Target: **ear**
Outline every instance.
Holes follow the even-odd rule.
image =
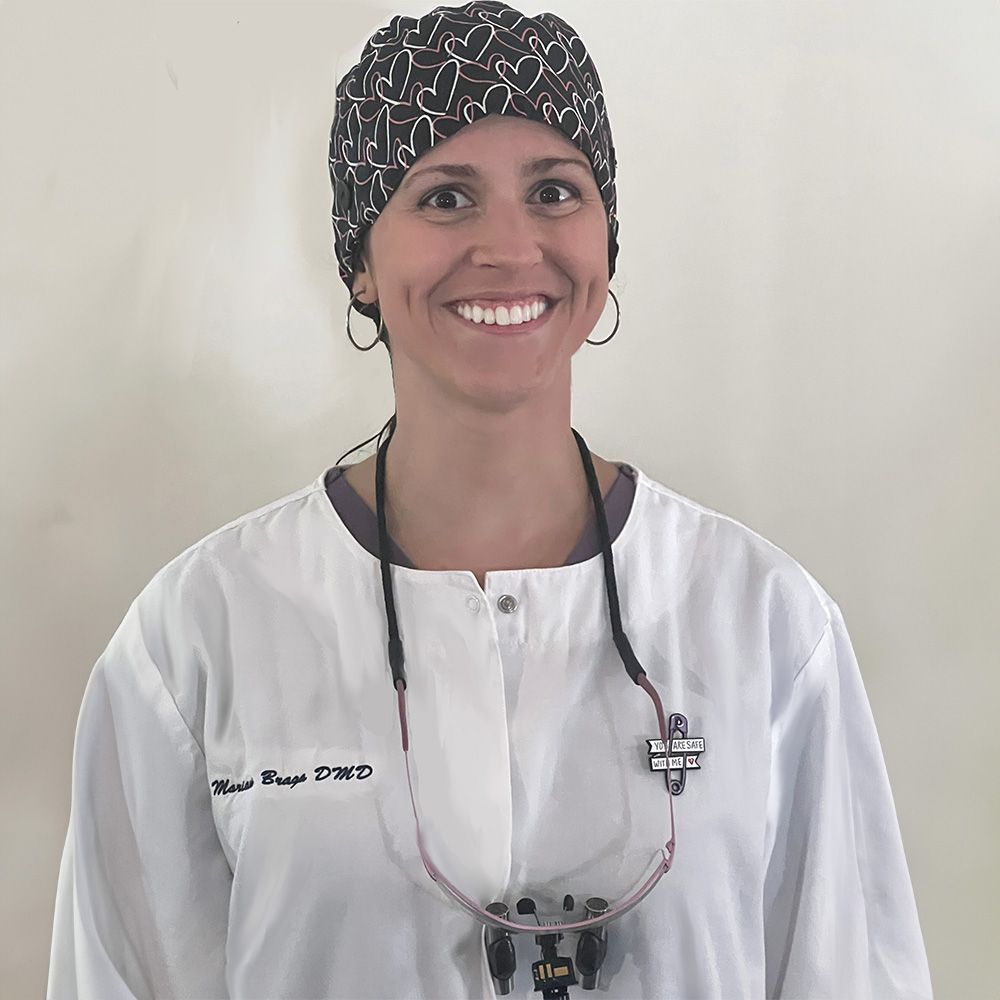
[[[368,246],[368,234],[366,233],[362,240],[360,248],[355,258],[355,267],[352,284],[352,295],[360,302],[371,304],[377,300],[377,292],[374,287],[372,279],[372,272],[367,262]]]
[[[359,302],[370,304],[376,300],[377,294],[374,290],[370,276],[364,269],[364,265],[360,263],[361,271],[356,270],[354,274],[352,285],[352,295]]]

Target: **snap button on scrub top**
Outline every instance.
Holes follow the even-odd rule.
[[[478,613],[480,609],[480,602],[478,597],[472,595],[467,598],[466,604],[469,610],[474,614]]]
[[[501,612],[508,614],[513,613],[517,607],[517,601],[512,595],[506,594],[499,598],[497,604]]]

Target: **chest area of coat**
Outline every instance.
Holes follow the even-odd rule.
[[[411,633],[411,646],[422,654],[408,659],[405,707],[409,753],[402,752],[400,704],[386,662],[368,648],[297,644],[283,654],[281,683],[256,684],[233,682],[227,720],[216,719],[208,756],[214,815],[231,867],[252,870],[260,864],[293,880],[317,868],[338,872],[338,878],[397,878],[427,887],[415,830],[418,818],[427,849],[445,873],[486,898],[507,884],[552,887],[553,898],[567,892],[607,896],[640,879],[672,831],[665,773],[652,770],[649,745],[659,734],[653,701],[627,677],[612,641],[537,647],[499,644],[494,631],[475,649],[477,630],[466,628],[451,635]],[[719,718],[708,692],[684,688],[683,673],[651,673],[667,714],[684,709],[690,743],[675,748],[690,764],[683,792],[672,801],[679,838],[692,862],[726,854],[726,844],[749,843],[745,829],[757,815],[766,776],[759,772],[765,746],[740,737],[720,739]],[[266,665],[259,660],[244,667],[260,676]],[[640,653],[652,664],[652,652],[640,646]]]

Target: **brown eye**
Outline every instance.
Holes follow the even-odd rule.
[[[427,196],[421,203],[422,206],[436,201],[439,197],[448,194],[462,194],[457,188],[443,188],[436,191]],[[435,203],[431,206],[440,209],[444,207]]]
[[[547,182],[539,189],[539,193],[557,188],[561,188],[571,191],[573,197],[578,197],[578,193],[571,185],[558,182]],[[561,204],[562,200],[554,202],[542,202],[546,204]]]

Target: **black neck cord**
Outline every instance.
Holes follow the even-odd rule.
[[[571,428],[579,448],[596,514],[597,528],[602,549],[604,572],[613,639],[627,672],[634,683],[639,684],[639,678],[645,674],[622,627],[617,587],[609,532],[603,500],[589,450],[583,438],[576,430]],[[404,691],[406,686],[402,641],[399,636],[390,571],[389,546],[385,512],[385,467],[387,450],[396,426],[395,412],[388,424],[388,434],[378,450],[376,464],[376,500],[380,564],[388,628],[388,652],[394,687],[398,689],[400,682]]]

